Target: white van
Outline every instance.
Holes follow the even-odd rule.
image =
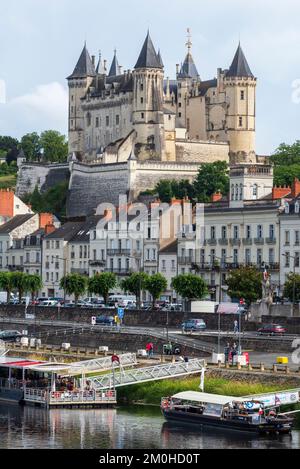
[[[58,305],[58,301],[52,300],[45,300],[47,301],[43,301],[39,306],[46,307],[54,307]]]
[[[121,307],[126,307],[130,304],[131,305],[135,305],[136,303],[136,296],[122,295],[111,295],[109,298],[109,302],[112,303],[116,304],[116,303]]]

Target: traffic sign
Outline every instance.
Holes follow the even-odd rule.
[[[121,321],[124,317],[125,312],[124,308],[118,308],[118,316],[120,320],[121,318]]]

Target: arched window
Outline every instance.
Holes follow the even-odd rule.
[[[243,184],[240,184],[240,200],[243,200]]]
[[[234,186],[232,183],[231,188],[231,198],[232,202],[234,199],[234,193],[235,195],[234,190]]]
[[[295,213],[298,214],[299,214],[300,209],[300,205],[298,201],[296,201],[295,206]]]

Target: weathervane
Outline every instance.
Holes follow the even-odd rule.
[[[189,28],[187,28],[187,36],[188,40],[186,44],[186,45],[188,49],[188,51],[189,53],[192,47],[192,40],[191,29]]]

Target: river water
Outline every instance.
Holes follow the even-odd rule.
[[[1,404],[0,409],[0,448],[15,448],[84,449],[198,449],[221,448],[269,449],[273,448],[284,449],[300,449],[300,430],[295,430],[292,434],[273,438],[252,436],[241,436],[233,433],[211,430],[200,431],[176,424],[169,424],[165,422],[158,409],[154,407],[137,407],[110,409],[82,410],[53,409],[49,412],[43,409]]]

